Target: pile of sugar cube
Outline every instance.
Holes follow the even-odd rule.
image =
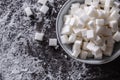
[[[44,15],[45,14],[48,12],[49,8],[50,7],[46,6],[46,4],[48,0],[38,0],[38,3],[42,5],[40,9],[40,13],[41,11]],[[36,32],[35,35],[35,40],[39,41],[43,41],[44,35],[46,35],[42,32]],[[31,11],[31,7],[26,7],[25,10],[24,10],[28,18],[29,17],[31,16],[34,15],[32,9]],[[57,39],[55,38],[49,38],[49,46],[55,46],[53,47],[57,46]]]
[[[102,59],[104,55],[105,56],[111,56],[113,51],[113,49],[115,42],[119,42],[120,40],[120,34],[118,24],[119,16],[120,18],[119,11],[120,3],[116,2],[113,0],[85,0],[85,3],[83,4],[77,3],[73,3],[70,8],[69,12],[64,17],[64,23],[63,27],[61,31],[61,40],[62,44],[73,45],[72,48],[72,53],[71,55],[78,58],[78,57],[81,59],[93,58],[96,59]]]

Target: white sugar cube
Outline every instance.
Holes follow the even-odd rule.
[[[82,45],[83,48],[81,49],[85,50],[89,50],[87,48],[88,42],[83,42],[83,47]]]
[[[36,32],[35,35],[35,40],[43,41],[44,33],[42,33]]]
[[[111,56],[113,51],[113,47],[107,47],[105,52],[102,53],[106,56]]]
[[[120,16],[116,10],[114,10],[111,14],[109,18],[111,19],[109,20],[118,20]]]
[[[95,35],[94,30],[87,30],[87,38],[90,39],[94,39]]]
[[[99,0],[93,0],[92,5],[93,6],[97,8],[98,8],[99,4]]]
[[[49,7],[45,5],[42,5],[42,7],[40,9],[41,12],[45,14],[46,14],[49,9]]]
[[[80,31],[82,35],[82,37],[87,37],[87,29],[81,29]]]
[[[106,41],[106,45],[110,47],[114,45],[115,42],[113,38],[112,39],[112,35],[111,37],[107,37]]]
[[[77,34],[71,34],[68,41],[71,43],[75,42],[77,36],[75,35]]]
[[[93,29],[94,31],[95,27],[95,22],[92,20],[88,22],[88,25],[89,29]]]
[[[38,3],[43,4],[43,5],[46,4],[47,0],[38,0]]]
[[[81,29],[79,27],[75,27],[72,29],[75,34],[77,35],[81,35]]]
[[[68,18],[70,20],[72,17],[72,15],[65,15],[64,18],[64,23]],[[69,21],[68,20],[68,22],[69,22]]]
[[[120,2],[116,2],[115,0],[114,5],[119,8],[120,6]]]
[[[25,9],[26,14],[29,18],[29,16],[33,15],[33,12],[32,12],[30,7],[28,7],[26,8]]]
[[[100,36],[97,36],[94,42],[95,42],[96,45],[98,45],[102,43],[102,40]]]
[[[105,42],[102,47],[101,45],[101,50],[104,51],[105,51],[107,46],[106,46]]]
[[[96,26],[96,33],[99,34],[104,34],[106,29],[104,26]]]
[[[88,52],[86,51],[81,51],[80,58],[82,59],[86,59],[88,54]]]
[[[80,49],[82,44],[82,40],[80,41],[81,40],[76,40],[73,46],[73,50],[72,48],[73,52],[72,55],[76,57],[78,57],[79,53],[80,55],[81,50],[82,49]]]
[[[61,34],[66,34],[64,35],[69,34],[71,33],[71,26],[67,25],[65,25],[62,30]]]
[[[112,32],[114,32],[118,31],[118,22],[115,20],[112,21],[111,20],[109,24],[112,29]]]
[[[82,44],[82,40],[76,40],[74,43],[73,47],[73,51],[79,50],[80,49]]]
[[[74,15],[75,15],[79,17],[84,13],[84,10],[80,8],[78,9],[71,10],[73,11],[71,12],[73,16]],[[80,13],[81,13],[81,14],[80,15]]]
[[[78,8],[76,9],[80,8],[80,3],[74,3],[71,5],[71,9],[75,9]]]
[[[96,19],[96,25],[101,26],[103,26],[105,24],[105,20],[103,19]]]
[[[94,55],[90,52],[89,51],[87,57],[90,58],[92,58]]]
[[[98,16],[100,18],[104,18],[105,15],[103,10],[97,10]]]
[[[93,42],[89,42],[87,45],[87,49],[91,51],[92,51],[95,45]]]
[[[87,15],[85,14],[87,13],[85,13],[81,15],[80,19],[84,24],[89,20],[89,16]]]
[[[72,52],[74,53],[70,54],[75,57],[78,57],[81,52],[80,48],[79,50],[75,51]]]
[[[49,41],[49,46],[57,46],[57,39],[52,38],[54,39],[50,38]]]
[[[69,44],[68,37],[67,35],[63,35],[62,34],[61,39],[62,44]]]
[[[91,51],[95,52],[93,53],[98,53],[100,51],[100,47],[98,46],[94,46],[92,50]]]
[[[87,15],[91,17],[96,17],[97,15],[97,10],[92,7],[90,7],[88,12]]]
[[[120,41],[120,32],[118,31],[113,35],[113,39],[118,42]]]
[[[67,17],[65,21],[65,25],[69,25],[71,20],[71,17]]]
[[[85,6],[84,9],[84,10],[87,14],[89,10],[89,7]]]
[[[92,1],[93,0],[85,0],[85,4],[87,5],[91,5]]]
[[[72,27],[75,23],[75,18],[71,18],[70,23],[70,24]]]
[[[112,32],[110,28],[105,28],[104,32],[102,34],[105,36],[112,36]]]
[[[102,59],[103,55],[102,52],[98,52],[100,53],[96,53],[94,56],[95,59]]]

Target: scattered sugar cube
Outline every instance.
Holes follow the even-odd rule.
[[[77,34],[71,34],[68,41],[71,43],[75,42],[77,36],[75,35]]]
[[[62,34],[61,39],[62,44],[68,44],[69,43],[68,40],[68,36],[67,35],[63,35]]]
[[[68,19],[72,18],[72,15],[65,15],[64,18],[64,22]]]
[[[101,26],[103,26],[105,23],[104,19],[96,19],[96,25]]]
[[[118,42],[120,41],[120,32],[118,31],[113,35],[113,39]]]
[[[43,41],[44,33],[42,33],[36,32],[35,36],[35,40]]]
[[[65,25],[62,30],[61,34],[65,34],[66,35],[71,33],[71,26],[67,25]]]
[[[94,46],[92,50],[91,51],[95,52],[93,53],[98,53],[100,51],[100,47],[98,46]]]
[[[41,12],[45,14],[46,14],[49,9],[49,7],[45,5],[42,5],[42,7],[40,9]]]
[[[95,35],[94,30],[87,30],[87,38],[90,39],[94,39]]]
[[[65,21],[65,25],[69,25],[71,20],[71,17],[67,17]]]
[[[47,2],[47,0],[38,0],[38,3],[45,5]]]
[[[57,46],[57,39],[52,38],[54,39],[50,38],[49,41],[49,46]]]
[[[26,15],[29,17],[34,14],[32,13],[34,12],[32,12],[30,7],[26,7],[28,8],[25,8]]]
[[[112,32],[114,32],[118,31],[118,22],[115,20],[112,21],[111,20],[109,24],[112,29]]]
[[[82,59],[86,59],[88,54],[88,52],[86,51],[82,51],[80,55],[81,60]]]
[[[99,0],[93,0],[92,5],[93,6],[96,8],[98,8],[99,4]]]

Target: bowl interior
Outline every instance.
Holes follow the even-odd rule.
[[[77,3],[77,2],[81,4],[85,3],[84,2],[84,0],[68,0],[63,6],[60,11],[57,18],[56,25],[56,32],[58,40],[61,46],[65,51],[68,55],[77,60],[85,63],[92,64],[102,64],[107,63],[117,58],[120,54],[120,49],[119,51],[120,47],[120,43],[116,43],[114,47],[114,49],[111,57],[103,57],[103,59],[102,60],[98,60],[90,58],[90,59],[83,60],[79,58],[76,58],[71,55],[72,53],[72,46],[68,45],[65,45],[61,43],[61,39],[60,38],[61,34],[61,30],[63,26],[64,22],[63,23],[64,14],[65,16],[68,12],[68,10],[69,10],[72,3]]]

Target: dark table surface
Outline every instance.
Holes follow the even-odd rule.
[[[40,6],[41,5],[37,4],[37,0],[0,0],[0,80],[120,80],[120,58],[119,58],[112,62],[107,64],[101,65],[92,65],[84,64],[80,62],[78,62],[72,59],[64,52],[60,46],[56,47],[49,47],[48,44],[48,39],[51,38],[56,38],[55,27],[55,25],[57,14],[62,6],[66,1],[67,0],[50,0],[47,4],[50,8],[47,14],[45,15],[44,15],[39,12]],[[23,9],[28,6],[30,6],[35,14],[35,19],[31,19],[27,18]],[[34,40],[34,35],[36,31],[45,32],[44,42],[39,42]]]

